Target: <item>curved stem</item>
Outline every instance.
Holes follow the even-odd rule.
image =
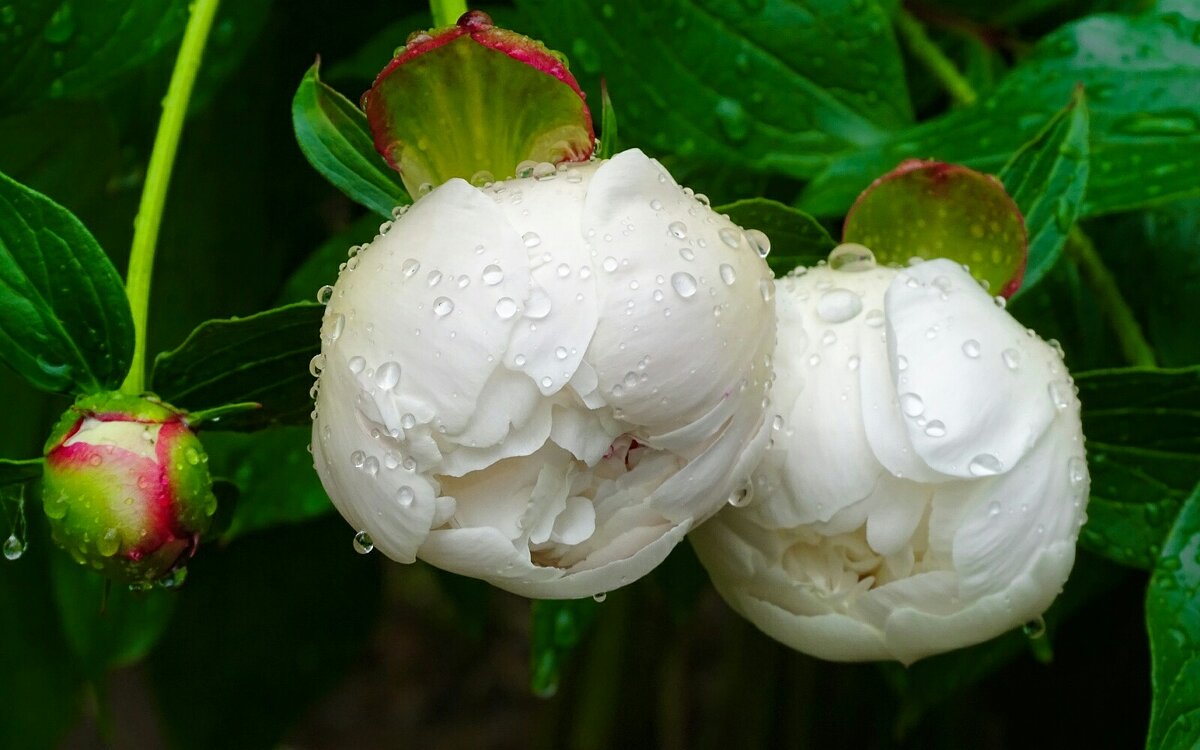
[[[978,96],[971,84],[958,70],[954,63],[945,54],[928,36],[922,24],[905,10],[899,9],[895,17],[895,28],[904,41],[909,50],[936,79],[955,102],[963,106],[969,106],[977,100]]]
[[[1158,364],[1152,348],[1146,339],[1136,318],[1121,293],[1117,283],[1099,255],[1090,239],[1077,225],[1071,229],[1065,249],[1067,255],[1078,267],[1088,285],[1096,296],[1098,305],[1106,316],[1115,334],[1124,356],[1129,363],[1138,366],[1154,367]]]
[[[430,0],[430,5],[433,18],[433,26],[442,27],[455,25],[456,21],[468,10],[465,0]]]
[[[126,281],[126,290],[133,317],[135,336],[134,354],[130,369],[121,388],[123,393],[138,394],[144,390],[148,312],[155,251],[173,167],[191,95],[209,33],[219,4],[219,0],[195,0],[184,34],[163,104],[163,109],[153,147],[137,215]]]

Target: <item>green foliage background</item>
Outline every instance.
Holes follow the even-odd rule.
[[[354,101],[410,31],[429,26],[428,6],[414,2],[307,3],[225,0],[210,40],[172,182],[157,260],[148,349],[160,353],[153,380],[163,396],[191,409],[260,398],[268,408],[221,425],[267,431],[204,433],[227,512],[222,535],[201,549],[182,590],[137,596],[114,588],[101,612],[103,585],[52,548],[33,490],[28,491],[25,555],[0,569],[0,747],[347,747],[610,747],[1047,747],[1189,747],[1200,735],[1200,614],[1196,611],[1200,405],[1200,5],[1194,0],[1023,0],[1011,3],[938,0],[904,4],[975,88],[977,103],[953,102],[897,32],[902,8],[893,0],[611,0],[524,0],[488,8],[499,24],[531,34],[567,54],[599,117],[603,77],[620,123],[620,144],[644,148],[740,222],[772,234],[776,272],[825,253],[857,191],[905,157],[936,157],[1000,173],[1033,224],[1038,277],[1010,306],[1017,319],[1062,343],[1081,389],[1094,486],[1076,570],[1037,640],[1021,633],[903,667],[821,663],[777,646],[730,613],[716,597],[686,545],[646,580],[597,602],[535,605],[423,566],[401,567],[350,552],[352,531],[332,511],[305,452],[307,373],[256,365],[207,393],[193,383],[228,370],[241,352],[273,345],[305,362],[316,343],[314,294],[353,243],[367,240],[404,188],[379,162],[364,161],[353,137],[320,151],[299,146],[361,127],[334,90]],[[123,274],[159,107],[187,13],[182,0],[0,0],[0,172],[73,212]],[[1080,257],[1062,244],[1077,216],[1164,369],[1131,370]],[[68,403],[0,367],[4,412],[0,457],[37,457],[47,428]],[[18,526],[19,484],[3,488],[5,520]],[[0,332],[20,329],[5,316],[12,303],[0,296]],[[1062,114],[1080,83],[1087,105]],[[353,164],[360,181],[338,181],[339,164]],[[1084,150],[1089,170],[1055,154]],[[817,220],[756,199],[763,196],[813,214]],[[111,361],[97,381],[121,376]]]

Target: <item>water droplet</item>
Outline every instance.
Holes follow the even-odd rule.
[[[442,280],[443,276],[441,272],[435,269],[430,272],[427,277],[427,282],[428,286],[433,287],[439,284]]]
[[[389,390],[395,387],[399,382],[401,375],[401,367],[396,361],[388,361],[379,366],[375,373],[375,381],[378,388],[382,390]]]
[[[592,598],[595,602],[600,603],[604,602],[607,597],[607,593],[605,592],[595,594]]]
[[[104,557],[111,557],[116,554],[120,545],[119,531],[115,528],[109,528],[97,542],[97,551]]]
[[[946,429],[944,423],[939,420],[930,420],[925,426],[924,431],[927,436],[934,437],[943,437],[946,433]]]
[[[415,499],[415,493],[412,487],[405,485],[399,488],[396,495],[398,503],[403,507],[407,507],[411,506]]]
[[[318,289],[316,296],[317,301],[321,304],[325,305],[328,304],[333,295],[334,287],[330,285],[324,285]]]
[[[1006,367],[1011,370],[1015,370],[1018,368],[1020,361],[1020,354],[1015,350],[1010,348],[1003,351],[1001,355],[1002,360]]]
[[[737,248],[740,243],[740,233],[733,229],[727,227],[719,230],[718,235],[722,242],[731,248]]]
[[[976,456],[969,463],[968,468],[969,472],[974,476],[978,477],[994,475],[1000,473],[1003,469],[1003,464],[997,457],[991,454],[984,453]]]
[[[1043,637],[1046,631],[1046,626],[1043,617],[1040,616],[1035,619],[1023,625],[1022,630],[1026,637],[1031,639],[1035,639]]]
[[[910,417],[917,417],[924,413],[924,403],[922,398],[918,395],[914,393],[906,393],[899,396],[899,400],[900,406],[904,414]]]
[[[962,350],[965,356],[974,359],[979,357],[981,353],[981,349],[980,344],[977,340],[969,339],[962,344]]]
[[[663,210],[663,204],[661,200],[656,199],[652,199],[649,204],[650,208],[655,211],[659,211]]]
[[[775,290],[774,282],[773,278],[765,278],[760,280],[759,285],[760,294],[764,302],[769,302],[773,299]]]
[[[366,362],[364,358],[360,356],[353,356],[348,362],[348,368],[352,374],[356,375],[362,373],[366,366]]]
[[[319,377],[325,366],[326,362],[326,354],[320,353],[311,357],[309,364],[309,371],[311,376],[315,378]]]
[[[15,534],[10,534],[3,545],[3,553],[5,558],[10,561],[14,561],[20,558],[26,550],[26,542]]]
[[[527,232],[522,235],[522,241],[527,248],[534,248],[541,244],[541,237],[536,232]]]
[[[1001,504],[997,501],[991,501],[988,506],[988,516],[993,518],[999,516],[1002,510]]]
[[[495,264],[489,264],[482,270],[482,279],[485,284],[491,286],[497,285],[503,280],[504,276],[501,267]]]
[[[682,221],[673,221],[668,226],[668,231],[675,239],[685,239],[687,236],[687,227]]]
[[[691,297],[697,292],[697,285],[696,280],[692,275],[685,272],[675,272],[671,278],[671,283],[672,287],[679,296],[686,299]]]
[[[732,285],[736,280],[736,273],[733,267],[728,264],[721,264],[719,268],[719,273],[721,278],[726,285]]]
[[[870,327],[875,328],[881,327],[884,323],[884,313],[878,309],[871,309],[866,315],[864,319],[865,324]]]
[[[1052,402],[1056,409],[1060,411],[1064,410],[1070,406],[1072,399],[1073,393],[1069,384],[1063,381],[1052,381],[1048,386],[1048,392]]]
[[[356,553],[365,555],[369,553],[374,549],[374,545],[372,539],[366,531],[358,531],[353,538],[352,545]]]
[[[862,309],[862,299],[852,291],[841,288],[835,288],[824,292],[817,302],[816,311],[819,317],[830,323],[840,323],[853,319]]]
[[[828,257],[828,265],[830,269],[846,272],[859,272],[873,269],[876,265],[876,258],[870,249],[858,243],[845,243],[833,248]]]
[[[759,230],[755,229],[747,229],[744,233],[747,240],[760,257],[765,258],[769,255],[771,248],[771,244],[767,235]]]
[[[686,261],[693,261],[695,257],[694,251],[690,248],[684,247],[679,250],[679,254],[682,259]]]
[[[752,493],[749,485],[733,491],[728,498],[728,504],[733,507],[738,508],[744,507],[749,504],[752,499]]]
[[[433,312],[439,317],[443,317],[449,314],[454,310],[454,302],[448,298],[443,296],[436,299],[433,304]]]
[[[1078,488],[1084,484],[1088,478],[1088,473],[1086,461],[1079,457],[1072,457],[1068,462],[1068,475],[1069,481],[1072,487]]]
[[[615,272],[618,267],[618,261],[612,256],[607,256],[602,262],[603,269],[607,272]]]
[[[502,319],[506,320],[511,318],[516,314],[518,307],[515,301],[507,297],[503,297],[496,303],[495,310],[496,314]]]
[[[401,269],[402,273],[405,278],[410,278],[418,272],[420,268],[420,263],[416,259],[410,258],[402,263]]]

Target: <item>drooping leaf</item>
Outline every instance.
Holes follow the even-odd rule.
[[[25,484],[41,477],[43,468],[43,462],[41,458],[24,460],[0,459],[0,487]]]
[[[541,697],[552,697],[558,690],[563,665],[586,633],[597,615],[597,602],[591,599],[573,600],[536,600],[531,603],[531,691]]]
[[[1167,538],[1155,565],[1146,599],[1146,622],[1151,644],[1153,698],[1147,742],[1147,750],[1182,750],[1200,745],[1200,485],[1185,503]]]
[[[72,214],[47,197],[0,174],[0,358],[36,387],[49,391],[94,391],[115,388],[123,379],[132,356],[133,324],[123,285],[114,267],[87,229]]]
[[[11,0],[0,9],[0,111],[12,111],[48,98],[72,97],[92,93],[123,74],[140,66],[165,49],[173,47],[182,33],[187,17],[187,3],[182,0],[110,0],[106,2],[86,2],[78,0]]]
[[[334,686],[365,645],[380,606],[380,556],[362,556],[352,553],[349,529],[339,517],[248,535],[224,547],[212,545],[194,559],[172,623],[148,661],[152,685],[173,746],[181,750],[275,747],[312,701]]]
[[[1070,104],[1054,118],[1038,136],[1019,150],[1000,173],[999,177],[1023,214],[1029,239],[1028,259],[1022,284],[1017,294],[1034,286],[1058,259],[1083,202],[1089,173],[1089,147],[1088,111],[1082,90],[1077,90]]]
[[[375,149],[365,115],[356,106],[335,90],[319,79],[319,59],[303,77],[293,100],[292,117],[296,138],[301,150],[312,166],[349,198],[382,216],[390,218],[393,207],[411,202],[398,173],[391,169]]]
[[[1033,53],[1012,71],[994,91],[972,107],[939,117],[893,136],[890,140],[838,158],[807,187],[798,205],[816,215],[842,214],[869,181],[906,157],[962,163],[985,172],[998,171],[1021,145],[1036,135],[1070,97],[1078,82],[1087,92],[1092,139],[1088,193],[1081,215],[1089,216],[1136,208],[1200,193],[1200,101],[1194,93],[1200,84],[1200,61],[1194,41],[1200,22],[1171,12],[1136,16],[1096,15],[1068,25],[1041,39]]]
[[[912,258],[948,258],[969,266],[972,275],[995,293],[1010,297],[1021,282],[1026,264],[1027,236],[1021,213],[998,179],[958,165],[910,160],[873,182],[859,197],[846,217],[842,241],[862,244],[871,249],[881,264],[905,264]]]
[[[767,258],[768,263],[777,276],[786,274],[798,266],[811,266],[824,259],[837,244],[814,218],[799,210],[768,198],[749,198],[713,208],[718,213],[728,214],[733,222],[745,228],[759,229],[770,238],[772,251]]]
[[[912,120],[900,53],[884,8],[873,0],[770,0],[742,4],[697,0],[663,3],[616,0],[599,4],[580,0],[523,0],[517,5],[539,24],[540,37],[567,53],[587,90],[598,93],[600,76],[619,96],[627,142],[706,161],[733,163],[741,169],[771,171],[801,177],[813,176],[837,152],[878,142],[891,130],[907,125]]]
[[[1080,534],[1080,545],[1117,562],[1145,569],[1152,567],[1178,509],[1200,479],[1200,367],[1175,370],[1162,370],[1134,368],[1080,373],[1076,377],[1081,402],[1092,483],[1087,522]]]
[[[312,465],[313,459],[306,447],[311,439],[311,427],[278,427],[251,435],[228,433],[206,435],[205,442],[213,475],[230,481],[238,487],[239,495],[230,523],[222,538],[227,541],[261,529],[304,521],[332,512],[333,507]]]
[[[179,347],[156,357],[151,389],[168,402],[188,410],[200,411],[235,403],[259,402],[263,408],[205,422],[206,429],[254,430],[274,424],[297,424],[307,421],[312,402],[308,394],[313,377],[308,373],[309,362],[320,350],[319,334],[324,307],[314,302],[288,305],[241,318],[211,320],[199,325]]]
[[[121,584],[115,585],[97,573],[76,563],[65,553],[55,549],[51,562],[53,589],[63,629],[78,664],[92,677],[101,677],[106,670],[134,663],[146,655],[158,641],[168,624],[177,600],[177,593],[161,590],[134,593]]]
[[[591,115],[579,86],[561,57],[530,37],[493,26],[491,18],[480,10],[464,14],[456,25],[414,37],[382,71],[362,100],[377,150],[398,170],[410,194],[426,186],[435,186],[456,177],[476,183],[509,178],[526,162],[551,163],[585,160],[594,151],[595,141]]]

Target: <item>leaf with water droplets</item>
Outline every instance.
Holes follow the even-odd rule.
[[[1076,90],[1070,103],[1031,141],[1021,148],[999,174],[999,178],[1022,212],[1029,237],[1028,259],[1023,283],[1017,295],[1034,285],[1058,259],[1083,202],[1089,174],[1089,117],[1082,88]]]
[[[824,259],[837,244],[814,218],[800,210],[774,200],[759,197],[742,200],[713,208],[716,213],[728,215],[733,222],[745,228],[759,230],[769,238],[772,251],[767,257],[768,264],[777,276],[781,276],[800,266],[811,266]]]
[[[417,193],[422,185],[436,186],[452,178],[470,179],[483,170],[500,180],[513,176],[524,162],[551,163],[585,160],[595,148],[591,115],[578,84],[560,57],[535,40],[494,26],[487,15],[475,10],[464,15],[456,26],[417,34],[381,72],[362,100],[377,150],[399,174],[411,193]]]
[[[180,346],[157,356],[151,382],[153,391],[172,404],[191,411],[201,411],[238,403],[255,402],[262,404],[262,409],[234,413],[205,423],[205,429],[253,430],[276,424],[299,424],[307,421],[313,402],[308,392],[312,382],[307,365],[320,351],[319,334],[324,307],[315,303],[296,303],[240,318],[210,320],[199,325]]]
[[[1076,377],[1087,443],[1091,488],[1087,522],[1079,534],[1081,546],[1122,564],[1146,569],[1150,568],[1179,508],[1200,478],[1200,367],[1172,370],[1134,368],[1077,373]]]
[[[91,392],[117,387],[127,372],[133,349],[133,323],[121,278],[90,232],[74,215],[49,198],[0,174],[0,278],[4,278],[5,298],[0,307],[0,358],[36,387],[48,391]]]
[[[1171,750],[1200,746],[1200,485],[1185,502],[1166,539],[1156,563],[1146,595],[1146,620],[1151,649],[1153,698],[1146,747],[1150,750]]]
[[[879,263],[905,264],[912,258],[948,258],[968,266],[974,278],[985,282],[993,294],[1011,295],[1020,284],[1026,263],[1026,233],[1020,211],[997,179],[959,165],[910,160],[875,181],[861,194],[845,219],[842,241],[860,243],[873,251]]]
[[[342,95],[319,79],[319,59],[305,74],[295,94],[292,105],[292,117],[296,138],[301,150],[312,166],[348,197],[383,216],[390,217],[394,206],[410,203],[411,199],[399,177],[376,152],[366,118],[361,111]]]
[[[969,108],[953,111],[838,158],[807,186],[798,205],[819,216],[844,213],[864,184],[903,159],[914,157],[961,163],[982,171],[998,171],[1024,143],[1035,137],[1071,97],[1078,83],[1087,90],[1091,137],[1090,170],[1087,195],[1080,213],[1086,217],[1158,204],[1200,192],[1200,97],[1194,95],[1200,85],[1200,58],[1195,53],[1200,21],[1173,13],[1148,13],[1135,16],[1094,15],[1064,26],[1045,38],[991,93]]]

